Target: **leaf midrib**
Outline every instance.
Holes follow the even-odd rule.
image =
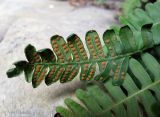
[[[124,57],[134,55],[132,54],[140,53],[148,49],[153,48],[153,46],[152,46],[148,48],[144,48],[133,52],[126,53],[128,54],[119,55],[114,57],[104,58],[96,59],[94,60],[90,59],[86,61],[82,61],[76,62],[75,61],[71,62],[60,63],[56,62],[55,63],[51,62],[47,62],[49,63],[45,62],[38,63],[28,64],[33,66],[36,65],[42,65],[51,66],[55,65],[56,67],[56,65],[60,66],[69,65],[73,65],[77,64],[78,65],[90,63],[94,63],[108,61],[119,59]]]
[[[114,104],[109,108],[99,112],[97,115],[99,115],[105,112],[109,111],[119,105],[125,102],[131,98],[132,98],[147,90],[152,87],[160,83],[160,80],[158,80],[150,84],[144,88],[131,95],[128,97],[127,97],[119,102],[115,104]]]

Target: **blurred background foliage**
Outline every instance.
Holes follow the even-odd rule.
[[[117,10],[117,15],[120,16],[118,15],[123,15],[127,17],[128,14],[132,13],[132,11],[136,8],[140,8],[144,9],[145,5],[148,3],[153,3],[157,1],[160,1],[160,0],[69,0],[67,1],[71,4],[70,5],[77,7],[87,6],[89,5],[93,5],[98,7],[102,7],[108,9],[112,9]]]

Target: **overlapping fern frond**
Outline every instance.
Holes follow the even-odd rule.
[[[118,117],[140,117],[140,115],[144,117],[159,117],[160,115],[159,111],[160,105],[160,65],[159,63],[160,57],[153,57],[159,55],[157,54],[160,54],[153,50],[152,50],[148,52],[145,52],[139,56],[138,55],[139,60],[134,59],[136,58],[131,58],[129,61],[129,71],[126,76],[123,85],[119,86],[113,86],[110,81],[103,84],[103,83],[99,85],[93,84],[94,85],[89,85],[86,90],[84,90],[78,89],[75,94],[79,101],[77,102],[72,99],[68,98],[64,101],[67,106],[69,109],[63,108],[65,107],[59,106],[57,107],[56,111],[61,114],[62,117],[113,117],[111,116]],[[155,49],[160,49],[160,45],[159,47]],[[78,102],[80,101],[81,103]]]

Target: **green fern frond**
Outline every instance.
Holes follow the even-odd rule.
[[[34,46],[30,45],[28,45],[25,49],[25,54],[28,61],[20,61],[15,63],[16,68],[10,69],[7,73],[8,77],[12,77],[18,75],[24,71],[26,78],[27,83],[32,81],[33,87],[37,87],[41,82],[44,78],[46,84],[49,85],[54,82],[58,80],[63,83],[64,82],[70,81],[78,74],[80,67],[81,69],[80,79],[90,81],[94,76],[96,69],[96,64],[98,64],[101,75],[96,76],[96,80],[105,80],[109,75],[111,71],[115,71],[117,69],[114,67],[119,65],[121,69],[120,72],[123,72],[127,69],[123,67],[128,66],[126,65],[129,57],[125,55],[121,55],[120,58],[114,49],[115,44],[112,44],[111,39],[105,38],[106,34],[104,34],[104,40],[108,46],[108,55],[107,55],[103,52],[101,44],[98,35],[95,31],[89,31],[86,35],[86,43],[89,50],[90,56],[90,58],[88,58],[87,54],[81,41],[78,36],[74,34],[68,37],[67,41],[69,42],[67,43],[65,42],[63,38],[57,35],[52,37],[51,39],[51,43],[54,51],[54,53],[49,49],[45,49],[37,51],[36,50]],[[116,79],[121,81],[121,77],[120,73]],[[120,40],[115,43],[120,45]],[[106,72],[105,74],[104,76],[104,71]],[[119,55],[121,54],[120,52]]]
[[[103,41],[106,45],[102,47],[99,36],[96,31],[92,30],[87,32],[85,38],[87,47],[89,51],[90,56],[88,57],[85,49],[84,48],[83,44],[80,39],[77,35],[73,34],[67,38],[67,43],[61,36],[57,35],[51,37],[51,43],[53,50],[53,52],[49,49],[36,50],[35,47],[29,44],[25,49],[25,54],[28,61],[19,61],[14,63],[15,67],[7,71],[8,78],[16,76],[20,74],[24,71],[27,82],[32,82],[33,87],[37,87],[45,78],[45,84],[49,85],[59,80],[62,83],[73,80],[80,70],[80,79],[84,81],[89,81],[93,79],[100,81],[106,81],[109,77],[113,77],[113,85],[120,85],[122,84],[127,71],[129,58],[134,55],[142,52],[148,49],[160,44],[160,40],[159,36],[160,32],[160,17],[159,13],[152,14],[158,10],[159,10],[160,3],[156,2],[158,3],[146,5],[146,11],[138,9],[134,11],[136,12],[127,19],[121,17],[121,21],[126,25],[118,29],[119,28],[110,29],[104,32],[103,37]],[[98,63],[99,72],[101,72],[97,75],[95,75],[96,67]]]
[[[68,108],[68,109],[61,106],[58,106],[56,109],[57,112],[61,114],[62,117],[113,117],[111,116],[118,117],[140,117],[140,115],[145,114],[145,116],[152,117],[159,117],[160,115],[158,108],[160,108],[160,89],[159,91],[160,85],[160,65],[158,61],[160,58],[157,58],[153,56],[153,55],[157,55],[156,51],[152,50],[149,51],[149,52],[141,54],[139,57],[139,61],[134,58],[129,59],[129,71],[126,76],[125,79],[124,83],[120,86],[112,86],[110,82],[110,81],[103,84],[97,85],[95,84],[91,85],[90,83],[86,90],[84,90],[78,89],[75,94],[78,99],[80,102],[78,103],[72,99],[68,98],[64,101]],[[150,53],[154,54],[152,55]]]

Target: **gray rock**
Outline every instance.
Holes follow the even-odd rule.
[[[0,51],[1,49],[0,58],[0,68],[1,74],[0,79],[0,113],[1,117],[41,117],[52,116],[55,112],[55,107],[58,105],[63,105],[63,101],[65,97],[73,97],[73,93],[76,89],[84,86],[84,84],[80,82],[78,77],[72,82],[64,84],[61,84],[58,82],[48,87],[43,83],[37,88],[33,89],[31,85],[25,82],[24,75],[12,79],[8,79],[6,75],[6,71],[10,68],[12,63],[16,61],[16,60],[25,59],[24,53],[24,49],[26,45],[30,43],[34,45],[38,49],[47,48],[51,48],[50,41],[50,37],[56,34],[58,34],[62,36],[66,39],[70,34],[75,33],[79,35],[84,42],[85,33],[89,30],[94,29],[99,33],[100,37],[102,37],[103,32],[112,24],[116,23],[114,19],[114,12],[92,7],[74,9],[64,5],[68,4],[63,2],[63,6],[60,11],[57,11],[58,7],[53,10],[54,5],[56,7],[62,4],[55,1],[48,1],[49,3],[53,2],[54,4],[50,6],[51,10],[47,11],[46,9],[42,9],[46,3],[43,6],[44,0],[40,0],[41,4],[36,5],[37,2],[30,0],[15,0],[21,3],[20,6],[13,2],[14,4],[11,9],[16,9],[19,13],[15,15],[12,11],[5,11],[10,13],[8,15],[4,15],[9,19],[10,17],[14,19],[12,21],[8,20],[2,27],[2,32],[0,29],[0,35],[3,39],[0,43]],[[38,7],[35,11],[34,9],[34,5]],[[38,8],[41,9],[41,12],[37,11]],[[27,1],[29,5],[26,5]],[[26,14],[30,12],[32,14]],[[27,8],[29,10],[24,10]],[[42,5],[43,7],[39,7]],[[5,1],[2,2],[5,3]]]
[[[30,18],[28,17],[35,18],[52,19],[53,16],[57,16],[58,17],[63,15],[66,13],[67,13],[73,9],[68,3],[60,1],[42,0],[13,0],[1,0],[0,3],[0,37],[0,41],[4,40],[3,39],[3,36],[12,23],[16,20],[20,18],[26,18],[24,17]]]

